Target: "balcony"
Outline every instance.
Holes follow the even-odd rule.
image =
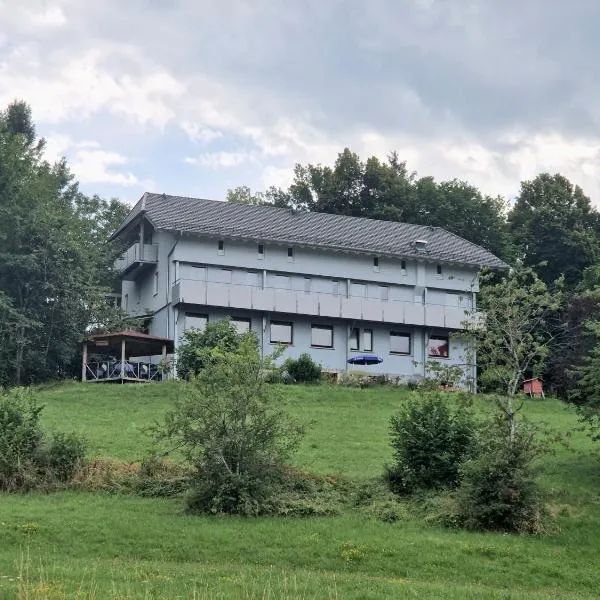
[[[142,247],[139,242],[129,247],[123,255],[114,262],[115,270],[120,273],[123,279],[132,281],[136,279],[151,267],[156,265],[158,261],[158,246],[151,244],[144,244],[142,253]]]
[[[424,305],[407,301],[385,301],[368,298],[351,297],[322,293],[308,293],[300,291],[256,287],[244,285],[188,280],[184,279],[176,282],[172,289],[172,304],[193,304],[229,308],[347,319],[452,329],[461,329],[468,316],[465,308],[431,304]]]

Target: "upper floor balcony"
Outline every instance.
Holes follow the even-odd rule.
[[[157,265],[158,259],[158,246],[153,244],[144,244],[143,246],[137,241],[125,251],[122,256],[115,261],[115,270],[119,272],[124,280],[132,280],[136,279],[148,269],[153,266]]]
[[[238,309],[243,309],[333,318],[455,329],[462,329],[466,320],[470,318],[468,309],[462,307],[393,300],[384,300],[362,297],[348,297],[338,294],[306,292],[286,289],[268,288],[246,285],[181,279],[175,283],[172,289],[172,304],[193,304]]]

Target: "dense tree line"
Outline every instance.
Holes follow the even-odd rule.
[[[409,170],[406,163],[393,153],[384,161],[372,156],[365,161],[346,148],[332,166],[309,164],[296,166],[292,183],[287,189],[271,188],[265,192],[254,193],[247,187],[239,187],[228,191],[228,201],[255,204],[269,204],[301,210],[332,213],[377,219],[385,219],[442,227],[488,249],[511,265],[530,268],[560,301],[545,323],[551,342],[544,375],[547,384],[564,398],[569,398],[575,392],[579,378],[578,369],[599,340],[587,323],[600,317],[600,215],[582,189],[559,174],[542,173],[532,180],[522,182],[518,196],[512,202],[483,194],[475,187],[461,180],[437,181],[430,176],[421,177]]]
[[[109,326],[110,322],[121,317],[107,305],[106,294],[113,285],[112,263],[119,249],[107,243],[109,234],[128,212],[128,208],[118,201],[86,196],[79,191],[64,159],[53,164],[43,159],[44,139],[38,139],[29,108],[24,102],[16,102],[0,113],[0,339],[0,385],[20,384],[47,380],[64,376],[69,373],[84,335],[92,327]]]

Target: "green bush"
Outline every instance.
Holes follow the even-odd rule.
[[[301,383],[313,383],[319,381],[321,376],[321,366],[314,362],[308,353],[304,353],[297,358],[298,359],[289,358],[285,361],[282,370],[285,370],[292,377],[294,381]]]
[[[7,491],[12,491],[34,487],[37,477],[37,469],[42,447],[43,434],[39,423],[40,414],[43,408],[37,405],[30,391],[21,388],[17,388],[0,395],[0,490]]]
[[[461,521],[467,528],[479,530],[493,530],[513,532],[536,532],[541,528],[542,500],[541,491],[534,478],[533,463],[543,450],[536,441],[534,429],[521,422],[512,437],[506,420],[498,420],[484,430],[479,441],[476,455],[462,466],[461,483],[458,495],[458,510]]]
[[[43,406],[38,406],[31,391],[23,388],[17,388],[0,394],[0,491],[23,491],[58,481],[63,482],[69,481],[83,460],[86,444],[74,434],[54,433],[47,442],[39,423]]]
[[[209,362],[223,353],[234,352],[239,348],[243,338],[251,338],[257,344],[256,336],[250,332],[240,334],[228,318],[218,321],[210,322],[201,330],[194,328],[184,331],[181,343],[177,351],[177,375],[182,379],[187,379],[199,373]]]
[[[157,439],[179,448],[191,470],[190,488],[186,502],[187,508],[192,511],[216,513],[260,514],[269,510],[274,497],[283,484],[286,461],[298,442],[301,430],[282,409],[283,400],[279,388],[266,384],[264,373],[273,367],[271,358],[261,360],[255,338],[243,335],[236,351],[216,353],[204,366],[198,375],[182,386],[182,394],[177,400],[174,408],[167,413],[164,424],[156,429]]]
[[[63,482],[70,481],[77,469],[81,467],[84,461],[86,445],[83,439],[79,436],[73,433],[68,434],[60,432],[54,432],[49,442],[45,447],[40,457],[41,466],[45,469],[46,473],[53,479]]]
[[[407,494],[418,490],[455,487],[458,483],[460,465],[471,449],[475,430],[475,423],[470,411],[464,403],[451,402],[444,394],[431,392],[422,392],[411,396],[399,413],[391,418],[391,444],[393,448],[395,463],[386,467],[385,477],[391,490],[396,493]]]

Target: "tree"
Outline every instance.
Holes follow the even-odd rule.
[[[549,286],[563,274],[567,289],[572,290],[581,280],[585,269],[595,263],[599,256],[600,246],[599,234],[600,228],[600,216],[580,187],[574,185],[563,176],[544,173],[529,181],[522,182],[520,195],[508,216],[510,230],[515,244],[525,265],[534,268],[542,280]]]
[[[272,359],[261,360],[256,337],[249,332],[242,335],[238,348],[231,352],[218,347],[213,348],[198,375],[183,385],[182,394],[171,411],[167,413],[164,423],[155,431],[157,440],[175,445],[193,469],[192,488],[187,500],[188,508],[193,511],[234,513],[253,515],[269,510],[270,502],[284,480],[286,462],[299,441],[301,430],[287,415],[282,408],[282,399],[278,388],[266,383],[264,373],[272,368]]]
[[[183,379],[188,379],[199,374],[204,367],[216,356],[238,351],[244,335],[239,333],[228,317],[219,321],[209,322],[202,330],[194,328],[184,331],[181,343],[178,348],[177,369],[178,376]]]
[[[580,366],[574,369],[577,380],[575,388],[570,395],[570,400],[576,404],[579,415],[586,426],[591,437],[596,441],[600,440],[600,320],[587,321],[586,328],[590,336],[594,341],[593,347]]]
[[[31,121],[31,111],[25,103],[16,102],[0,115],[0,287],[5,297],[0,303],[0,328],[7,333],[0,348],[0,385],[39,381],[62,376],[67,372],[89,325],[98,321],[95,308],[101,306],[113,282],[112,264],[115,250],[106,243],[106,227],[123,214],[123,207],[116,201],[106,202],[95,197],[90,199],[80,193],[64,159],[52,165],[43,159],[44,140],[35,141],[35,127]]]
[[[228,200],[252,204],[266,203],[301,210],[405,222],[442,227],[488,249],[503,258],[510,258],[511,251],[505,219],[505,202],[500,198],[484,197],[475,187],[457,180],[438,183],[431,177],[418,178],[415,172],[409,172],[406,163],[393,151],[384,162],[373,156],[364,161],[347,147],[338,156],[333,166],[309,164],[295,166],[293,182],[286,191],[271,189],[265,194],[253,193],[247,188],[236,188],[228,193]]]
[[[498,403],[507,419],[512,437],[515,433],[517,408],[515,400],[524,379],[541,373],[549,354],[549,345],[552,337],[550,320],[554,317],[561,304],[560,293],[550,294],[545,283],[530,268],[518,267],[495,283],[485,283],[491,280],[491,275],[483,276],[484,283],[480,296],[478,310],[483,313],[483,327],[471,321],[467,324],[466,335],[475,342],[478,362],[484,380],[496,385]],[[560,289],[559,281],[556,289]]]

